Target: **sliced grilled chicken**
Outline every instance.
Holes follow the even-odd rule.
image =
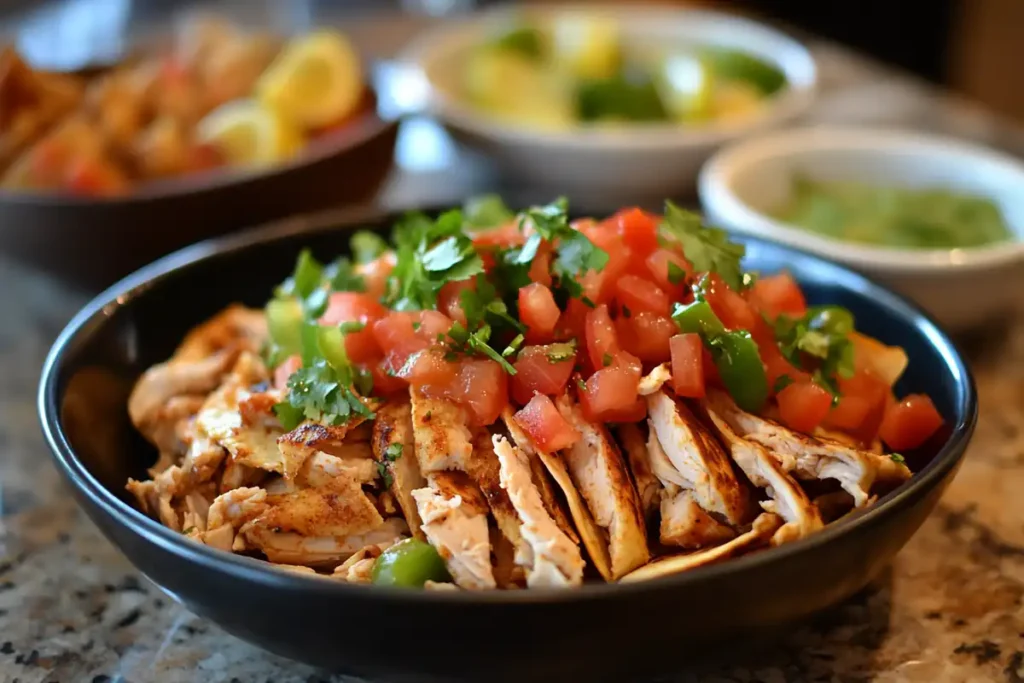
[[[734,529],[711,516],[697,502],[692,491],[672,487],[665,489],[661,497],[659,539],[665,545],[694,549],[716,546],[728,541],[737,535]]]
[[[135,497],[145,512],[173,530],[182,531],[182,519],[175,505],[175,499],[187,493],[187,484],[189,479],[180,466],[172,466],[160,473],[157,477],[150,481],[140,482],[130,478],[126,487]]]
[[[654,579],[683,572],[720,561],[764,544],[774,535],[782,523],[781,517],[767,512],[761,514],[754,520],[751,530],[722,545],[693,553],[660,558],[622,577],[621,582],[633,582]]]
[[[516,447],[527,456],[531,470],[532,480],[536,485],[545,509],[565,535],[578,546],[580,539],[565,508],[565,504],[559,498],[549,470],[539,453],[536,445],[528,435],[524,432],[515,419],[511,408],[506,408],[502,416],[502,424]],[[544,455],[549,461],[552,456]]]
[[[380,477],[375,460],[361,457],[343,458],[321,452],[317,452],[305,461],[296,478],[297,484],[302,487],[313,488],[327,486],[336,478],[340,476],[345,476],[354,480],[361,485],[370,484]]]
[[[751,491],[737,476],[730,459],[720,445],[682,402],[663,390],[646,397],[650,427],[673,467],[682,477],[681,487],[693,491],[695,499],[702,508],[735,527],[746,525],[754,518]]]
[[[434,472],[427,477],[430,487],[417,489],[412,492],[421,520],[421,530],[444,560],[449,572],[460,587],[470,589],[496,588],[491,559],[486,500],[464,472]]]
[[[517,510],[510,499],[510,493],[501,484],[500,466],[489,431],[485,429],[478,429],[474,435],[473,449],[466,472],[484,495],[493,516],[502,535],[511,543],[517,554],[524,551],[524,540],[520,529],[521,523]]]
[[[822,479],[834,479],[853,497],[857,507],[863,507],[867,502],[870,490],[877,478],[889,482],[904,481],[910,477],[909,468],[885,456],[855,449],[836,441],[817,438],[792,431],[773,421],[742,411],[725,392],[713,390],[708,392],[707,403],[738,435],[762,445],[778,458],[784,470],[791,472],[799,479],[811,480]]]
[[[175,351],[174,358],[182,360],[194,360],[207,357],[228,348],[232,348],[257,354],[267,335],[267,329],[264,311],[245,307],[239,304],[232,304],[189,332]]]
[[[663,486],[651,469],[645,437],[642,430],[638,425],[631,423],[625,423],[616,427],[615,432],[626,456],[637,489],[645,519],[650,522],[656,518],[659,508]]]
[[[363,533],[343,537],[323,536],[304,536],[298,533],[274,529],[261,523],[259,516],[241,527],[237,538],[244,538],[249,547],[261,551],[271,562],[285,564],[304,565],[312,567],[332,567],[342,562],[366,546],[395,543],[408,534],[408,528],[404,521],[398,518],[386,519],[378,526]]]
[[[349,440],[349,435],[357,432],[365,421],[362,416],[352,415],[346,423],[339,425],[323,425],[307,421],[301,424],[293,430],[278,437],[276,442],[279,452],[280,470],[274,470],[289,478],[293,477],[307,459],[317,452],[322,452],[342,458],[372,458],[372,451],[362,442]]]
[[[532,480],[532,475],[527,456],[502,436],[495,435],[493,439],[493,449],[500,464],[500,479],[502,488],[507,491],[512,506],[521,523],[520,530],[523,542],[516,552],[516,563],[525,568],[527,587],[547,586],[556,587],[579,585],[582,581],[584,564],[579,548],[559,527],[545,508],[539,490]]]
[[[653,368],[650,373],[641,379],[638,389],[638,393],[642,396],[648,396],[660,391],[665,383],[671,380],[671,370],[669,364],[663,363]]]
[[[609,562],[607,580],[614,580],[647,562],[650,557],[639,497],[634,487],[621,453],[604,425],[591,423],[584,417],[579,406],[564,394],[555,404],[564,418],[580,432],[582,437],[574,446],[561,452],[573,485],[577,488],[585,501],[592,520],[606,536]]]
[[[372,446],[375,459],[385,467],[391,478],[390,491],[394,497],[413,534],[417,537],[423,539],[423,535],[420,530],[421,522],[412,491],[426,486],[426,481],[420,472],[414,446],[410,404],[406,402],[391,402],[378,409],[373,425]]]
[[[236,489],[220,495],[213,502],[208,511],[206,529],[200,538],[205,544],[230,552],[237,530],[243,525],[263,513],[267,506],[267,492],[256,486]]]
[[[650,469],[663,486],[659,498],[660,523],[659,540],[665,545],[694,549],[715,545],[734,537],[736,533],[731,526],[716,519],[703,508],[698,501],[690,481],[679,472],[665,452],[654,429],[649,427],[646,448]]]
[[[465,410],[451,401],[426,397],[416,389],[410,390],[413,431],[417,460],[421,471],[425,476],[432,472],[451,471],[467,471],[473,451],[473,435],[468,427],[469,419]]]
[[[314,488],[304,488],[282,495],[268,496],[268,509],[255,521],[259,526],[287,532],[294,532],[304,536],[325,536],[344,537],[365,533],[379,526],[383,521],[372,501],[363,493],[360,483],[346,471],[339,471],[338,475],[327,478]]]
[[[821,528],[823,523],[819,512],[793,477],[784,471],[778,460],[759,444],[739,436],[708,401],[703,401],[701,405],[710,425],[720,440],[726,445],[734,461],[752,484],[765,490],[771,500],[771,505],[762,503],[762,507],[776,513],[787,522],[778,532],[772,541],[774,545],[805,536]]]

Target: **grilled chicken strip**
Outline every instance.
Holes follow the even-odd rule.
[[[533,482],[527,456],[503,437],[495,435],[493,439],[493,448],[500,465],[501,487],[507,491],[512,505],[521,523],[520,529],[524,542],[516,554],[516,563],[525,568],[528,587],[546,586],[555,587],[579,585],[582,581],[584,563],[578,546],[560,530],[554,520],[546,511],[539,490]]]
[[[811,502],[801,487],[782,467],[778,460],[759,444],[737,435],[726,420],[706,400],[701,402],[701,407],[710,425],[718,437],[727,447],[734,461],[754,485],[765,490],[771,501],[762,503],[762,507],[781,516],[786,522],[777,532],[771,542],[775,545],[802,537],[822,528],[823,524],[819,511]]]
[[[692,490],[694,498],[703,509],[735,527],[746,525],[754,517],[751,492],[735,473],[730,459],[721,446],[681,401],[661,390],[646,397],[650,427],[672,465],[682,478],[678,483],[682,488]]]
[[[735,537],[736,533],[732,527],[709,514],[699,503],[691,484],[673,464],[663,449],[654,429],[649,427],[646,448],[650,469],[663,486],[659,496],[660,523],[659,539],[664,545],[677,546],[693,549],[716,545]]]
[[[465,474],[460,472],[437,472],[428,476],[429,488],[416,489],[412,493],[422,522],[421,530],[443,559],[456,584],[466,589],[492,589],[496,587],[491,560],[486,501]]]
[[[199,539],[207,545],[230,552],[235,538],[236,531],[243,525],[264,512],[267,506],[267,493],[262,489],[254,487],[236,489],[220,495],[213,502],[208,511],[206,529]]]
[[[652,471],[644,434],[638,425],[631,423],[624,423],[616,427],[615,432],[626,456],[630,471],[632,472],[645,518],[649,523],[656,518],[659,509],[663,485]]]
[[[653,579],[679,573],[720,561],[766,543],[780,527],[782,520],[776,515],[767,512],[761,514],[754,520],[751,530],[722,545],[690,554],[671,556],[660,558],[622,577],[621,582],[633,582]]]
[[[426,481],[421,474],[415,451],[410,404],[405,402],[391,402],[381,407],[377,412],[373,426],[372,447],[376,462],[384,466],[391,478],[390,491],[394,497],[414,536],[423,539],[423,535],[420,529],[421,522],[412,491],[426,486]]]
[[[564,450],[561,454],[572,480],[585,501],[593,522],[606,533],[610,565],[606,580],[614,580],[647,562],[650,557],[640,502],[620,452],[605,426],[587,421],[578,405],[564,394],[555,404],[564,418],[579,431],[582,437],[573,447]]]
[[[859,450],[835,441],[807,436],[788,429],[773,421],[742,411],[725,392],[714,390],[708,392],[707,403],[738,435],[763,446],[779,459],[783,469],[803,480],[834,479],[853,497],[857,507],[863,507],[867,502],[872,485],[878,480],[890,483],[905,481],[912,475],[907,467],[885,456]]]
[[[262,552],[270,562],[318,567],[332,567],[342,562],[367,545],[392,544],[407,536],[408,528],[404,521],[398,518],[387,519],[375,528],[365,532],[344,537],[320,536],[306,536],[293,532],[275,530],[259,523],[261,519],[257,518],[242,526],[238,538],[243,538],[249,546]]]

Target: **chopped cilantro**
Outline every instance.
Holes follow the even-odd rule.
[[[404,445],[400,443],[392,443],[387,446],[384,453],[385,459],[389,461],[395,461],[401,457],[403,453]]]
[[[815,381],[830,392],[836,400],[839,394],[837,377],[851,378],[854,371],[854,349],[849,337],[854,328],[854,320],[849,311],[838,306],[818,306],[809,308],[803,317],[797,318],[781,315],[772,323],[776,340],[783,355],[797,368],[806,368],[805,356],[815,359],[817,365],[812,375]]]
[[[468,199],[463,207],[463,213],[467,229],[477,229],[495,227],[511,220],[514,216],[513,212],[509,209],[500,196],[496,194],[486,194]]]
[[[666,203],[665,216],[661,226],[662,233],[668,239],[680,244],[687,258],[698,272],[716,272],[730,288],[739,291],[742,287],[742,273],[740,262],[745,253],[745,247],[741,244],[732,242],[724,230],[706,226],[699,215],[682,209],[670,201]]]
[[[182,534],[185,535],[190,535],[197,530],[195,526],[189,526],[189,527],[182,529]]]
[[[342,333],[345,334],[357,332],[364,330],[366,327],[366,323],[358,321],[347,321],[339,324],[338,326]]]
[[[744,272],[742,279],[742,289],[748,289],[754,286],[759,278],[759,274],[755,272]]]
[[[324,277],[328,282],[332,290],[337,291],[365,292],[366,288],[365,280],[361,276],[357,274],[351,261],[347,258],[341,257],[336,260],[324,269]]]
[[[490,325],[484,324],[474,332],[470,333],[462,323],[456,321],[449,332],[449,351],[446,359],[452,360],[459,354],[471,355],[476,354],[481,354],[497,362],[508,374],[513,375],[518,374],[515,369],[502,354],[491,347],[489,343],[492,331]]]
[[[511,341],[501,353],[502,357],[506,359],[516,354],[524,342],[525,338],[521,332]]]
[[[905,464],[906,460],[904,456],[898,453],[894,452],[889,454],[890,459],[894,462],[898,464]]]
[[[604,367],[610,366],[614,360],[612,355],[608,353],[603,354],[602,362]]]
[[[393,482],[393,478],[387,466],[384,462],[377,462],[376,467],[378,474],[382,480],[383,484],[385,488],[390,488]]]
[[[366,230],[360,230],[353,234],[350,240],[350,250],[357,264],[364,264],[373,261],[388,250],[388,246],[386,240],[376,233]]]
[[[627,306],[623,305],[621,308],[621,311],[624,318],[630,318],[632,315],[631,311]]]
[[[583,379],[577,376],[576,380],[576,384],[579,390],[584,391],[586,390],[586,385]]]
[[[559,363],[574,359],[576,354],[577,343],[574,339],[568,342],[556,343],[548,345],[547,358],[550,363]]]
[[[302,299],[307,297],[320,286],[323,278],[323,265],[312,256],[312,252],[308,249],[303,249],[298,256],[293,273],[284,283],[277,288],[276,297],[281,298],[292,296]]]
[[[326,359],[317,358],[310,364],[293,373],[287,384],[288,390],[285,399],[273,408],[284,429],[291,431],[306,419],[331,425],[343,424],[355,414],[368,418],[373,417],[373,413],[360,397],[355,394],[351,386],[354,379],[351,372],[340,371],[332,366]]]

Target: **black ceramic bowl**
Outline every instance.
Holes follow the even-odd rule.
[[[372,105],[344,126],[310,141],[299,157],[266,170],[245,172],[217,169],[143,186],[126,195],[109,198],[87,198],[60,194],[0,191],[0,250],[13,258],[38,266],[65,280],[98,291],[153,260],[192,243],[246,227],[300,213],[369,202],[375,197],[392,167],[399,122],[392,117],[381,117]]]
[[[257,560],[223,553],[187,540],[137,511],[124,494],[125,479],[140,475],[156,454],[129,425],[124,402],[133,382],[144,368],[167,357],[187,330],[231,301],[260,306],[289,271],[300,248],[308,246],[324,258],[345,251],[348,229],[356,225],[390,226],[391,216],[332,214],[201,243],[158,261],[110,288],[78,314],[56,341],[43,370],[38,400],[43,429],[56,461],[89,516],[141,571],[195,612],[214,621],[230,632],[279,654],[335,670],[388,680],[596,681],[681,668],[712,645],[767,632],[847,598],[876,576],[922,524],[956,471],[975,425],[977,406],[972,378],[948,337],[908,302],[847,269],[799,252],[757,241],[748,242],[747,267],[768,271],[786,267],[797,276],[812,302],[834,302],[851,308],[864,332],[905,348],[912,361],[897,390],[927,392],[948,420],[948,429],[920,452],[907,454],[916,476],[861,514],[803,540],[659,581],[619,585],[591,585],[571,591],[422,592],[351,585],[281,572]]]

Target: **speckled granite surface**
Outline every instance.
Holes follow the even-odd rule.
[[[252,648],[171,602],[136,573],[79,511],[49,461],[36,421],[34,398],[39,369],[49,344],[85,297],[0,259],[0,617],[0,683],[180,683],[197,681],[302,683],[335,679]],[[1024,682],[1024,358],[1024,320],[1011,320],[1008,329],[967,347],[981,393],[981,420],[965,464],[933,516],[872,588],[809,625],[794,630],[779,648],[677,676],[672,683],[897,682],[911,683]],[[829,47],[817,46],[823,85],[823,99],[811,118],[820,121],[866,121],[946,131],[1022,153],[1024,136],[968,105],[938,99],[911,82]],[[456,196],[473,188],[468,173],[452,174],[444,140],[409,135],[399,153],[407,172],[397,175],[386,198],[397,203]],[[384,54],[394,48],[374,39],[370,42]],[[424,158],[422,144],[432,149],[433,161]]]

